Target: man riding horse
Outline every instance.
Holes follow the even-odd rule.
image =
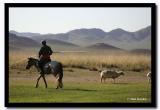
[[[42,46],[40,50],[39,51],[39,55],[40,61],[39,62],[39,66],[41,70],[41,74],[44,74],[44,69],[43,69],[45,64],[49,62],[51,62],[50,54],[51,56],[53,52],[51,48],[47,45],[45,40],[43,41],[42,42]]]
[[[27,61],[26,69],[30,69],[33,66],[35,66],[39,72],[39,67],[41,70],[40,75],[37,80],[36,87],[36,89],[39,85],[39,81],[42,76],[43,79],[46,87],[47,89],[47,83],[45,77],[46,74],[53,74],[56,78],[57,85],[56,89],[60,88],[58,87],[62,88],[63,86],[62,77],[63,79],[63,65],[59,62],[55,61],[51,61],[50,54],[51,56],[53,52],[51,48],[47,45],[46,46],[46,41],[42,41],[42,46],[39,52],[39,59],[31,58],[33,57],[28,58],[28,63]],[[47,68],[43,66],[45,66],[46,64]]]

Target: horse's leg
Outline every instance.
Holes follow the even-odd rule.
[[[58,74],[57,81],[57,88],[56,89],[60,88],[58,87],[62,88],[63,86],[62,77],[64,77],[60,75],[62,74]]]
[[[57,84],[58,88],[60,88],[58,87],[62,88],[62,82],[60,78],[58,80],[58,86]]]
[[[56,89],[58,89],[60,84],[59,79],[59,77],[56,79],[57,85]]]
[[[56,89],[57,89],[62,86],[59,85],[61,85],[60,76],[58,73],[56,76],[56,81],[57,85]]]
[[[47,83],[44,75],[42,75],[43,79],[45,83],[46,89],[47,87]]]
[[[42,76],[41,74],[37,79],[36,88],[39,86],[39,81]]]
[[[63,88],[63,80],[62,82],[63,76],[63,67],[62,69],[59,76],[60,76],[59,80],[60,78],[60,88]]]
[[[63,87],[63,83],[62,80],[63,76],[60,74],[59,81],[60,85],[59,85],[61,89]]]

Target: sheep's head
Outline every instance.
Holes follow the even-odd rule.
[[[124,75],[124,72],[123,71],[119,71],[117,72],[121,75]]]

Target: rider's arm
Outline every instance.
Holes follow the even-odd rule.
[[[39,52],[39,59],[42,54],[42,47]]]
[[[51,55],[53,52],[51,48],[51,50]]]
[[[51,56],[53,52],[51,48],[49,46],[50,50],[50,54]]]

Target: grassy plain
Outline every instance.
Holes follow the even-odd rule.
[[[26,63],[28,57],[38,57],[34,52],[10,52],[9,55],[9,102],[11,103],[20,102],[18,103],[29,102],[41,102],[45,103],[54,102],[52,103],[59,102],[63,102],[67,103],[72,102],[72,103],[77,102],[121,102],[123,103],[128,102],[132,103],[136,102],[141,103],[146,103],[151,102],[151,85],[147,82],[146,73],[150,70],[151,66],[151,59],[150,55],[141,55],[121,53],[90,53],[57,53],[52,56],[52,59],[62,62],[64,66],[64,76],[63,80],[64,84],[64,89],[56,90],[55,78],[51,75],[46,76],[47,81],[49,87],[46,89],[44,85],[43,80],[40,80],[40,87],[35,89],[35,85],[38,74],[34,67],[29,70],[25,70]],[[99,71],[89,71],[88,68],[92,68],[94,67],[99,70],[104,69],[112,69],[123,70],[126,74],[116,79],[116,84],[113,84],[112,79],[107,79],[105,83],[101,84],[99,77]],[[73,71],[67,71],[71,69]]]

